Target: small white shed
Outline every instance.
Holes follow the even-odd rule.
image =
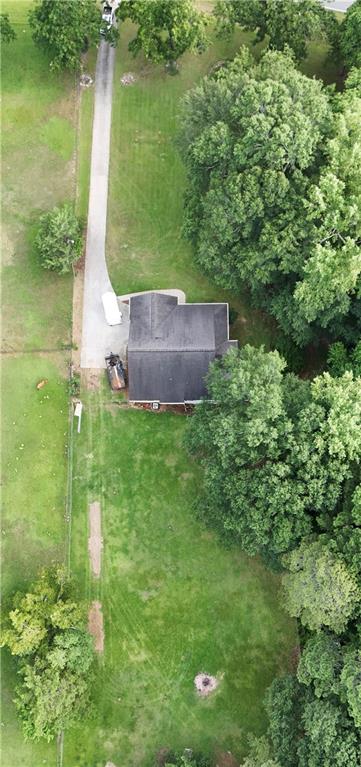
[[[106,321],[110,326],[117,325],[122,323],[122,314],[119,309],[117,298],[114,292],[108,291],[102,295],[102,302],[104,310]]]

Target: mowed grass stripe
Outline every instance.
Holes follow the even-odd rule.
[[[191,463],[183,447],[185,418],[167,414],[159,415],[117,408],[112,394],[103,386],[101,392],[84,393],[85,417],[77,449],[75,501],[78,523],[74,529],[74,569],[87,591],[85,572],[88,567],[88,556],[80,521],[87,513],[84,501],[91,486],[91,498],[101,501],[104,545],[101,585],[92,584],[92,594],[101,594],[105,625],[105,651],[94,690],[97,702],[97,712],[94,719],[66,738],[66,757],[71,765],[83,753],[84,764],[92,764],[97,759],[130,765],[148,765],[157,749],[168,744],[179,748],[186,744],[212,752],[217,748],[233,749],[237,755],[245,752],[247,731],[261,732],[265,723],[261,702],[265,688],[277,670],[287,667],[291,650],[296,641],[293,624],[279,606],[278,580],[267,573],[257,561],[249,559],[236,550],[227,551],[194,517],[192,506],[200,478],[197,467]],[[196,673],[202,670],[223,675],[219,690],[211,701],[200,701],[195,694],[193,680]]]

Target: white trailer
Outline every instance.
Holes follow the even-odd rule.
[[[122,314],[119,308],[117,298],[114,292],[108,291],[102,295],[102,302],[105,315],[106,321],[110,326],[117,325],[122,323]]]

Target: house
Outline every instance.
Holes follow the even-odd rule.
[[[154,292],[130,297],[130,324],[128,346],[128,362],[129,402],[158,402],[164,404],[180,404],[197,402],[207,394],[205,380],[210,362],[224,355],[231,347],[237,347],[238,341],[229,341],[229,327],[228,304],[194,304],[178,303],[178,297]]]

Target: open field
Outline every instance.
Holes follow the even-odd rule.
[[[294,623],[284,614],[279,604],[278,581],[255,560],[251,560],[235,549],[227,550],[194,517],[192,505],[201,478],[195,464],[189,460],[182,443],[186,422],[183,416],[126,410],[102,385],[98,392],[84,392],[85,412],[81,434],[75,440],[72,570],[86,599],[102,602],[105,631],[105,651],[100,663],[94,696],[97,708],[96,716],[65,737],[65,764],[72,767],[94,767],[109,761],[129,767],[151,765],[155,753],[164,746],[198,748],[210,752],[232,749],[239,756],[246,748],[246,732],[262,732],[265,722],[261,703],[264,691],[276,672],[288,666],[296,640]],[[104,547],[100,580],[92,576],[87,548],[88,504],[100,501]],[[198,699],[192,681],[200,670],[220,676],[219,688],[211,699]]]
[[[236,34],[230,42],[217,41],[202,56],[187,54],[182,58],[180,74],[174,78],[166,74],[162,65],[156,66],[146,62],[140,55],[136,60],[127,52],[127,45],[132,33],[130,23],[121,27],[114,84],[112,136],[107,238],[107,261],[114,287],[120,294],[132,291],[171,287],[184,289],[188,301],[215,301],[227,300],[240,313],[232,335],[248,342],[271,344],[275,335],[274,324],[265,315],[250,308],[247,301],[221,291],[202,274],[194,264],[190,246],[181,235],[183,196],[185,185],[185,172],[174,143],[175,139],[180,98],[215,62],[233,57],[241,41],[251,41],[251,35]],[[120,80],[122,73],[132,71],[138,79],[135,86],[121,87]]]
[[[2,48],[2,216],[3,238],[2,305],[2,349],[10,353],[2,354],[1,377],[2,419],[2,581],[4,605],[12,591],[28,584],[43,564],[64,559],[66,540],[65,508],[68,426],[67,369],[71,336],[72,278],[54,275],[41,269],[34,252],[33,244],[38,216],[61,201],[74,199],[76,184],[76,137],[78,94],[74,76],[50,74],[47,59],[33,45],[27,21],[28,1],[2,2],[2,12],[8,12],[17,35],[16,41]],[[2,764],[14,767],[36,767],[56,764],[56,745],[24,743],[12,702],[15,681],[14,666],[8,653],[4,652],[2,671],[2,707],[1,750]],[[42,390],[36,390],[36,384],[41,379],[49,380]]]
[[[97,713],[74,732],[66,733],[64,767],[103,767],[108,758],[125,767],[148,767],[159,747],[192,745],[210,752],[231,748],[239,755],[245,751],[247,731],[261,732],[265,726],[261,702],[264,690],[277,671],[287,668],[296,639],[293,625],[279,607],[278,582],[255,561],[224,547],[194,519],[191,506],[201,478],[181,446],[186,419],[172,415],[159,415],[121,410],[104,388],[91,393],[84,391],[85,415],[75,451],[72,568],[84,598],[102,602],[105,622],[105,648],[94,691]],[[93,90],[83,93],[80,140],[76,140],[78,87],[73,76],[50,74],[46,58],[33,47],[26,19],[28,0],[4,1],[1,9],[9,13],[19,38],[3,52],[3,222],[5,233],[3,288],[3,349],[17,353],[4,355],[2,368],[4,509],[2,525],[4,595],[28,583],[43,563],[64,558],[66,543],[65,503],[68,399],[65,382],[71,336],[71,279],[40,270],[33,248],[37,216],[59,202],[77,197],[77,209],[85,217],[87,207]],[[185,288],[189,300],[221,300],[226,296],[196,271],[189,246],[180,238],[184,174],[174,146],[178,98],[217,60],[233,55],[242,37],[238,34],[229,43],[219,42],[203,57],[186,56],[179,77],[169,79],[162,70],[132,59],[125,50],[129,28],[121,40],[114,86],[113,136],[108,239],[108,258],[114,285],[119,291],[170,286]],[[11,658],[5,653],[3,671],[2,760],[11,767],[37,767],[56,764],[56,744],[24,744],[11,701],[15,677]],[[250,309],[245,297],[229,300],[240,313],[233,334],[241,339],[268,345],[276,338],[273,325],[265,316]],[[100,580],[91,577],[87,549],[88,502],[100,500],[105,549]],[[220,675],[221,685],[211,700],[198,700],[193,689],[193,675],[202,670]],[[139,74],[137,86],[122,89],[118,81],[125,70]],[[322,70],[319,50],[314,48],[314,67]],[[38,392],[35,383],[45,377],[49,383]]]

